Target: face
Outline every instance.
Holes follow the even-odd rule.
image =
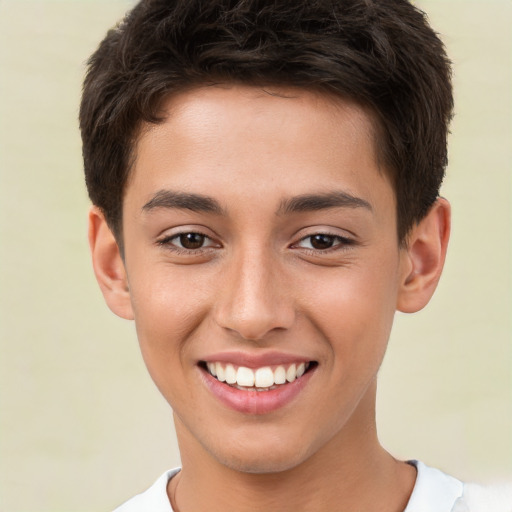
[[[402,254],[396,235],[395,196],[388,177],[376,162],[371,119],[363,109],[340,100],[295,89],[266,90],[241,86],[200,88],[171,98],[165,105],[168,116],[164,123],[143,129],[136,148],[136,162],[126,190],[123,214],[125,262],[130,298],[143,357],[154,381],[175,412],[178,434],[194,441],[201,452],[226,466],[249,472],[273,472],[292,468],[340,443],[350,444],[356,432],[374,419],[374,380],[385,351],[404,271]]]

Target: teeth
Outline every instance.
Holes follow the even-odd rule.
[[[264,367],[256,370],[255,375],[255,386],[259,388],[271,387],[274,383],[274,375],[272,369],[269,367]]]
[[[253,387],[255,382],[255,376],[254,371],[250,369],[245,367],[239,367],[236,376],[236,381],[239,386],[249,387]]]
[[[294,364],[293,364],[287,369],[286,374],[286,379],[288,382],[292,382],[296,379],[297,375],[296,365]]]
[[[277,385],[284,384],[286,381],[286,371],[284,367],[282,366],[278,366],[274,372],[274,383]]]
[[[237,372],[233,366],[234,365],[228,364],[226,367],[225,373],[226,381],[229,384],[235,384],[237,381]]]
[[[216,376],[219,381],[224,382],[226,379],[225,374],[225,370],[223,366],[219,363],[216,363]]]
[[[207,367],[210,373],[214,376],[216,376],[216,364],[214,363],[208,362],[207,365]]]
[[[242,366],[237,368],[231,364],[224,365],[224,363],[216,362],[208,362],[206,365],[209,373],[218,379],[218,380],[242,389],[254,386],[257,391],[265,391],[270,389],[274,389],[275,385],[281,385],[287,382],[292,382],[303,375],[311,363],[292,364],[286,368],[284,365],[277,366],[274,370],[268,366],[259,368],[255,370]]]

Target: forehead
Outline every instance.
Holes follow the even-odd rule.
[[[370,143],[375,151],[375,139],[378,123],[373,113],[370,109],[335,95],[324,92],[294,87],[282,87],[272,86],[260,87],[237,84],[217,84],[209,86],[201,86],[173,95],[161,102],[160,113],[166,124],[175,126],[175,135],[197,140],[202,136],[214,136],[216,133],[225,138],[227,133],[221,133],[220,129],[227,123],[233,128],[232,133],[236,134],[236,129],[246,129],[254,132],[269,132],[274,128],[279,129],[283,127],[297,131],[302,130],[318,134],[318,127],[326,128],[336,135],[341,117],[348,121],[354,134]],[[144,123],[139,133],[137,149],[147,136],[155,137],[155,130],[159,125]],[[283,144],[285,138],[279,137],[276,143]]]
[[[217,186],[217,191],[232,190],[235,183],[248,187],[244,194],[265,197],[278,190],[281,196],[300,195],[308,187],[314,186],[327,192],[337,184],[344,189],[357,188],[371,199],[379,190],[372,184],[387,179],[379,167],[376,151],[374,120],[370,112],[354,103],[326,94],[297,88],[255,87],[236,85],[218,85],[193,89],[170,97],[161,105],[165,120],[159,124],[147,124],[143,126],[137,143],[135,163],[127,188],[128,196],[136,194],[145,202],[161,189],[178,187],[183,191],[207,191]]]

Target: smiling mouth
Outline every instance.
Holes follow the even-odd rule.
[[[279,388],[295,381],[318,365],[315,361],[288,364],[284,365],[270,366],[265,366],[253,369],[242,366],[237,366],[227,363],[202,361],[199,365],[217,380],[235,388],[245,391],[251,391],[264,392]]]

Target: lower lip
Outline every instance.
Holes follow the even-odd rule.
[[[287,405],[301,392],[308,382],[315,370],[313,369],[307,372],[293,382],[282,385],[274,389],[267,391],[240,390],[219,381],[205,370],[201,368],[205,383],[213,394],[225,405],[234,410],[242,413],[259,415],[271,413]]]

